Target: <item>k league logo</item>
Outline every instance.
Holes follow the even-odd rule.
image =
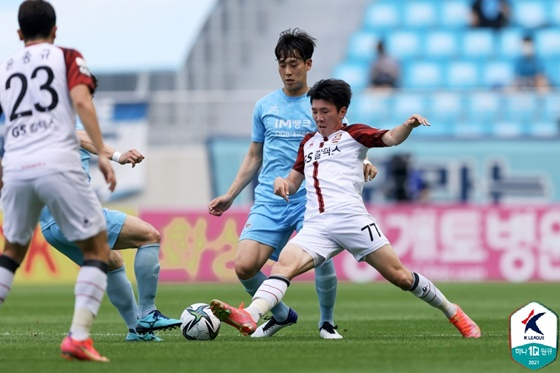
[[[532,302],[512,313],[510,317],[509,330],[511,357],[515,362],[527,368],[534,370],[540,369],[553,362],[557,358],[558,338],[558,315],[547,307],[537,302]]]

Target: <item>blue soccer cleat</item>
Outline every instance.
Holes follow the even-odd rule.
[[[128,342],[159,342],[164,341],[153,333],[149,332],[144,334],[139,334],[135,331],[131,329],[128,333],[125,340]]]
[[[179,327],[181,324],[181,320],[169,318],[164,315],[158,310],[154,310],[146,316],[138,320],[137,324],[136,329],[139,334],[143,334],[154,331],[159,330],[173,329]]]

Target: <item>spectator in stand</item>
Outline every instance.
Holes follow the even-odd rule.
[[[471,9],[471,26],[475,27],[492,28],[498,30],[508,25],[510,17],[511,11],[509,0],[474,0]]]
[[[370,86],[374,88],[397,88],[400,75],[400,69],[397,61],[386,53],[384,43],[381,39],[377,44],[377,57],[372,65],[370,75]]]
[[[521,56],[518,57],[515,62],[515,88],[520,89],[526,89],[530,90],[534,89],[538,91],[547,91],[549,87],[549,83],[545,73],[542,61],[536,54],[532,36],[528,35],[524,36],[522,41]]]

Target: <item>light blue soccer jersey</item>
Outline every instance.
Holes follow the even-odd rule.
[[[40,219],[40,225],[42,230],[44,230],[55,224],[55,220],[50,212],[46,206],[41,212]],[[90,153],[80,147],[80,155],[82,167],[87,175],[89,181],[92,179],[89,173],[89,169]],[[77,118],[76,126],[76,130],[86,130],[79,118]]]
[[[307,133],[317,131],[311,113],[310,101],[306,94],[296,97],[287,96],[280,88],[261,99],[255,105],[253,116],[252,135],[252,142],[264,143],[262,168],[258,178],[258,184],[255,190],[255,203],[283,205],[288,204],[285,200],[273,193],[273,182],[276,177],[287,177],[295,162],[300,143]],[[305,203],[306,197],[304,182],[298,192],[290,197],[290,203]]]

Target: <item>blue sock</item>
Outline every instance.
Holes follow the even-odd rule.
[[[132,286],[126,275],[125,266],[120,267],[122,268],[107,272],[107,294],[110,301],[117,309],[129,329],[135,330],[137,321],[137,306],[135,297]]]
[[[158,284],[158,280],[160,268],[159,259],[159,255],[160,243],[146,245],[138,247],[135,259],[134,266],[137,283],[138,293],[138,317],[143,318],[152,311],[156,309],[155,300]]]
[[[329,261],[320,266],[315,269],[315,281],[317,294],[319,299],[320,313],[319,329],[324,322],[328,322],[334,326],[334,307],[336,298],[337,284],[336,272],[333,261],[329,259]]]
[[[240,280],[244,287],[247,293],[253,296],[262,283],[268,278],[263,272],[260,272],[250,279],[246,280]],[[277,322],[282,322],[286,320],[288,316],[290,308],[284,303],[280,302],[270,311]]]

